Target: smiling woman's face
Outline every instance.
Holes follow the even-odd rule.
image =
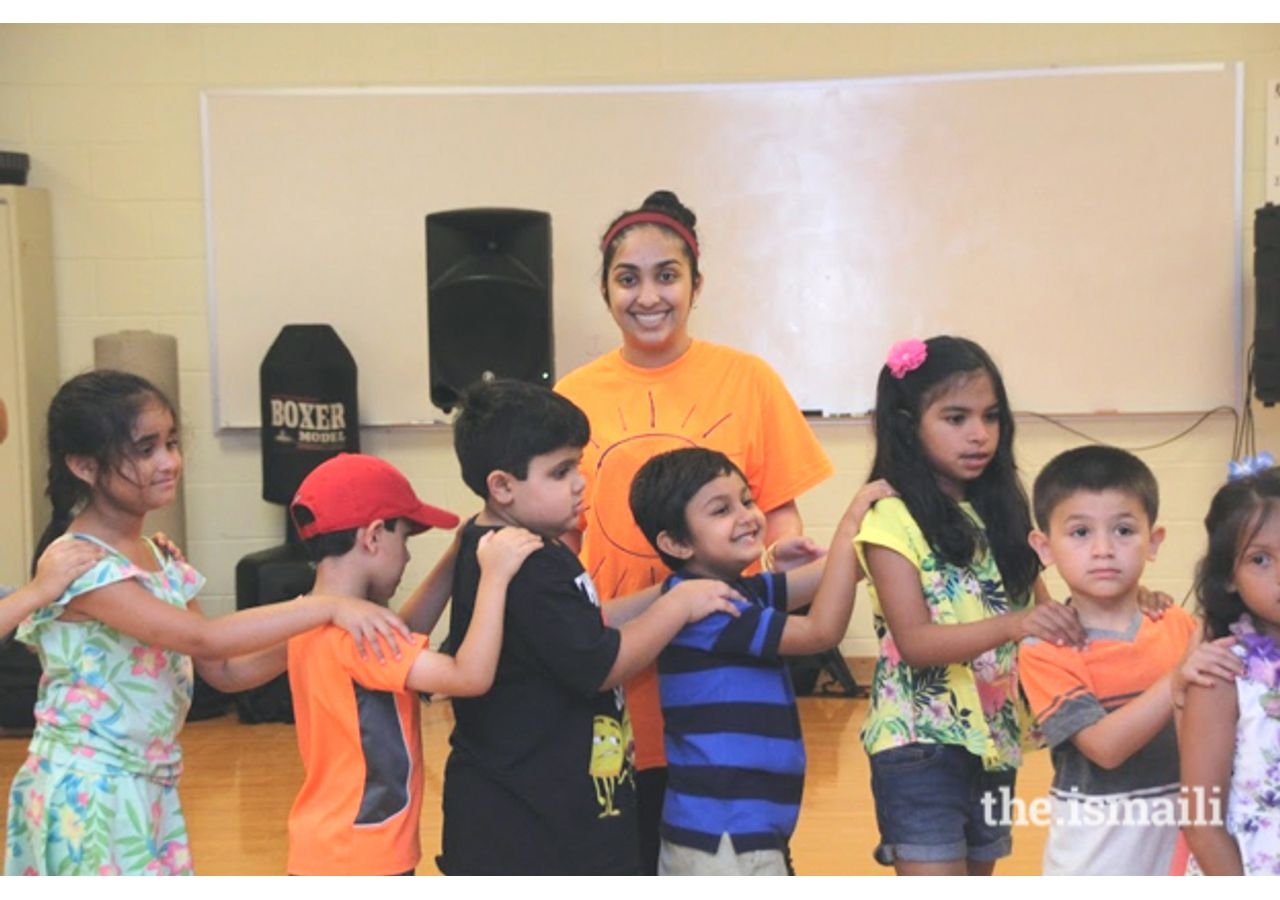
[[[680,237],[656,225],[641,225],[628,230],[621,239],[605,274],[605,299],[623,337],[623,357],[630,363],[647,368],[655,368],[668,364],[681,356],[689,346],[688,318],[701,285],[694,282],[688,247]]]

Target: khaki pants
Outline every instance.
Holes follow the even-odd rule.
[[[658,875],[763,875],[784,876],[788,875],[784,853],[778,849],[748,851],[740,854],[735,852],[730,836],[723,833],[716,853],[712,854],[698,849],[673,844],[662,840],[658,865]]]

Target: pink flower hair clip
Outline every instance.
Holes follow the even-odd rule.
[[[924,341],[917,339],[907,339],[896,343],[890,348],[886,362],[887,366],[894,377],[900,380],[908,373],[919,368],[927,360],[927,346]]]

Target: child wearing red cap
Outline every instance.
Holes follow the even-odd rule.
[[[289,817],[288,872],[298,875],[411,875],[420,857],[419,825],[423,780],[418,691],[471,697],[486,692],[492,682],[501,644],[507,584],[525,559],[541,542],[531,533],[515,527],[493,533],[477,550],[482,572],[472,622],[454,657],[427,650],[427,635],[414,633],[406,651],[382,663],[364,656],[348,632],[325,625],[288,641],[289,675],[305,779]],[[368,598],[370,602],[385,606],[396,590],[410,557],[406,538],[433,527],[454,528],[458,516],[421,502],[403,474],[384,460],[361,454],[340,454],[317,467],[300,485],[289,511],[316,564],[315,592]],[[416,601],[438,576],[447,580],[451,566],[438,566],[415,596]]]

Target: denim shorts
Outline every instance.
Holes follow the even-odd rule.
[[[870,756],[873,794],[880,839],[874,858],[883,865],[891,865],[897,860],[912,862],[947,862],[961,860],[990,863],[1011,853],[1012,845],[1010,822],[1000,822],[1004,799],[1013,795],[1016,770],[985,771],[980,759],[960,746],[918,743],[887,749]],[[983,796],[993,798],[984,805]]]

